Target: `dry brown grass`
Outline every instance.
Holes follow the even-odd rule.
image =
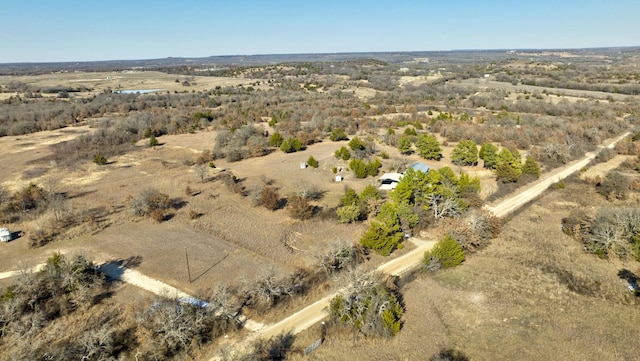
[[[55,250],[71,251],[81,248],[93,258],[103,261],[139,257],[142,261],[138,267],[140,271],[186,291],[195,293],[222,284],[238,283],[243,279],[252,280],[258,270],[272,268],[285,273],[313,264],[314,255],[338,240],[352,242],[357,240],[362,230],[356,226],[342,225],[319,214],[307,221],[297,221],[290,218],[286,209],[270,211],[261,207],[252,207],[250,198],[229,192],[223,182],[214,180],[222,168],[233,173],[247,189],[264,183],[266,176],[282,195],[293,194],[302,182],[323,192],[322,198],[311,203],[323,210],[334,207],[343,193],[344,184],[334,183],[331,168],[336,161],[333,154],[337,144],[328,142],[309,146],[306,151],[289,155],[279,152],[237,163],[216,162],[218,167],[209,173],[213,180],[202,183],[186,160],[194,160],[202,150],[212,149],[216,132],[201,132],[194,134],[161,137],[162,147],[149,148],[139,145],[138,151],[113,158],[103,167],[89,162],[68,168],[42,163],[41,159],[50,153],[45,143],[57,140],[66,140],[80,133],[62,130],[18,137],[1,137],[0,141],[8,151],[1,154],[3,162],[17,165],[0,175],[1,184],[12,191],[30,183],[43,184],[54,178],[57,191],[66,193],[68,205],[74,212],[86,213],[91,222],[64,233],[49,245],[36,249],[27,249],[23,238],[2,246],[0,255],[13,261],[0,264],[0,271],[15,270],[19,263],[40,263]],[[156,188],[181,206],[165,211],[162,223],[134,215],[131,203],[145,188]],[[26,217],[24,222],[11,225],[12,231],[30,231],[39,221]],[[300,169],[299,164],[311,155],[320,161],[319,169]],[[46,167],[48,172],[24,179],[24,170],[30,167]],[[185,247],[188,253],[194,282],[189,283],[186,275]],[[361,189],[372,180],[347,180],[354,188]],[[191,188],[191,196],[185,194],[185,187]],[[21,150],[32,147],[29,152]]]
[[[351,334],[342,332],[331,333],[326,342],[308,359],[321,360],[405,360],[426,359],[444,348],[456,348],[473,360],[628,360],[635,359],[640,350],[636,340],[640,337],[638,300],[627,291],[625,283],[616,275],[623,268],[638,272],[636,261],[603,260],[582,251],[582,245],[562,233],[560,226],[561,220],[571,210],[590,200],[589,207],[605,201],[593,193],[590,185],[569,183],[566,189],[553,191],[508,221],[501,236],[487,248],[468,258],[462,266],[430,275],[421,275],[402,289],[406,309],[404,329],[392,340],[352,339]],[[587,194],[579,200],[573,197],[577,194]]]
[[[150,71],[128,71],[126,72],[90,72],[56,73],[32,76],[5,76],[0,79],[0,85],[6,85],[12,82],[21,82],[37,88],[44,88],[58,86],[65,86],[75,88],[84,87],[92,90],[79,93],[70,93],[70,97],[90,97],[107,89],[118,90],[131,90],[162,89],[162,92],[185,92],[212,90],[217,86],[235,86],[239,85],[248,86],[255,83],[254,79],[242,78],[212,77],[204,76],[187,76]],[[0,99],[4,99],[17,94],[11,93],[3,93]],[[187,80],[193,85],[187,86],[182,85],[183,80]],[[57,97],[57,94],[45,94],[44,97]],[[269,87],[265,84],[253,88]]]

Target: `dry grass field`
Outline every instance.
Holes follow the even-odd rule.
[[[266,84],[256,85],[256,80],[245,78],[213,77],[205,76],[187,76],[151,71],[142,71],[129,70],[120,72],[68,72],[31,76],[0,76],[0,85],[6,85],[12,82],[20,82],[38,88],[66,86],[72,88],[87,88],[91,90],[77,93],[70,93],[71,97],[90,97],[109,89],[116,91],[125,90],[129,91],[142,90],[156,90],[160,92],[198,92],[212,90],[216,87],[237,86],[252,86],[256,88],[267,88]],[[0,100],[6,99],[18,93],[0,93]],[[56,93],[43,96],[58,97]],[[186,80],[189,84],[188,86],[182,85]]]
[[[1,271],[15,269],[20,262],[39,263],[55,250],[70,252],[81,250],[102,261],[137,258],[140,271],[187,291],[195,292],[221,284],[236,283],[242,278],[252,279],[259,270],[274,268],[285,272],[310,265],[314,255],[329,244],[339,240],[352,242],[358,239],[362,227],[337,224],[334,219],[292,220],[285,209],[274,211],[252,206],[249,198],[229,192],[223,183],[214,180],[217,174],[230,171],[241,180],[248,191],[268,180],[284,197],[302,187],[317,187],[324,195],[315,204],[323,209],[334,208],[347,185],[360,189],[373,180],[356,180],[345,171],[345,183],[335,183],[330,164],[335,163],[333,154],[338,144],[328,142],[312,145],[306,151],[292,154],[275,152],[267,156],[234,163],[216,162],[217,169],[209,169],[208,181],[202,182],[194,172],[194,166],[183,164],[196,158],[202,150],[211,149],[214,143],[215,132],[160,137],[161,146],[149,149],[140,143],[138,151],[114,158],[105,167],[90,163],[82,164],[70,169],[62,169],[41,160],[49,154],[47,146],[55,141],[61,141],[90,130],[84,126],[26,136],[0,138],[6,152],[2,154],[3,162],[16,165],[2,175],[1,184],[14,191],[31,183],[45,184],[54,178],[57,191],[66,193],[74,209],[92,209],[103,215],[104,230],[86,234],[80,229],[68,232],[66,238],[41,248],[28,249],[23,238],[2,246],[2,254],[12,260],[1,265]],[[182,204],[165,222],[158,224],[152,220],[134,217],[129,201],[147,187],[154,187]],[[299,164],[312,155],[320,161],[320,168],[300,169]],[[185,266],[185,248],[189,255],[194,282],[189,285]],[[190,219],[189,211],[201,213],[197,219]],[[194,191],[192,196],[185,195],[187,185]]]
[[[468,79],[455,82],[460,85],[477,87],[481,90],[494,89],[502,90],[513,93],[518,92],[541,93],[545,92],[550,94],[545,96],[550,103],[557,104],[560,98],[572,102],[582,99],[594,98],[595,99],[612,99],[616,101],[623,101],[634,98],[628,95],[597,91],[581,90],[568,89],[566,88],[559,89],[548,87],[536,86],[520,84],[514,85],[507,83],[484,79]],[[562,93],[562,98],[557,95]]]

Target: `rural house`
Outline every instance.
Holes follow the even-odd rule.
[[[390,173],[386,173],[379,177],[378,181],[381,185],[377,189],[384,190],[391,190],[395,189],[402,177],[404,173],[397,173],[394,172]],[[416,171],[420,171],[425,173],[429,173],[430,167],[425,164],[420,162],[416,162],[408,166],[408,168],[412,168]]]

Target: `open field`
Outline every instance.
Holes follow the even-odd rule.
[[[566,99],[570,102],[574,102],[580,99],[584,100],[590,98],[602,100],[607,100],[612,99],[616,101],[624,101],[637,98],[632,96],[607,92],[559,88],[546,87],[520,84],[516,85],[492,80],[480,79],[467,79],[456,83],[466,86],[473,86],[482,90],[493,89],[505,90],[510,92],[514,92],[545,93],[549,93],[548,97],[553,102],[557,103],[562,99]]]
[[[338,225],[333,221],[291,222],[286,215],[285,210],[272,211],[252,207],[249,200],[227,191],[223,184],[213,181],[201,183],[191,167],[183,165],[181,161],[195,158],[192,150],[201,151],[211,146],[212,133],[204,132],[196,135],[163,137],[164,146],[156,148],[142,148],[137,152],[113,159],[107,166],[86,165],[71,172],[40,164],[34,158],[24,159],[23,154],[46,156],[46,142],[40,142],[42,151],[26,152],[11,151],[3,155],[7,161],[14,164],[25,160],[36,164],[33,169],[45,169],[39,177],[28,177],[17,167],[14,172],[5,172],[3,185],[16,190],[30,182],[43,183],[49,179],[56,179],[56,186],[73,200],[74,208],[100,208],[109,214],[109,227],[101,232],[61,241],[39,249],[27,250],[21,240],[9,243],[2,250],[5,255],[11,255],[15,261],[45,257],[55,249],[81,249],[102,259],[125,259],[132,257],[140,257],[140,270],[162,280],[189,290],[193,287],[205,288],[251,276],[257,270],[272,267],[302,267],[311,261],[305,252],[290,258],[291,252],[283,243],[310,252],[320,251],[322,242],[339,240],[356,241],[352,226]],[[295,191],[297,184],[314,185],[327,193],[318,203],[323,207],[333,207],[344,188],[344,184],[334,183],[329,167],[300,169],[298,164],[313,155],[323,164],[333,152],[335,145],[321,143],[291,158],[281,153],[231,164],[220,162],[218,166],[231,171],[251,188],[253,184],[262,184],[264,177],[272,179],[283,195]],[[151,185],[186,203],[170,220],[159,225],[150,220],[136,221],[127,204],[127,199]],[[192,268],[197,275],[215,264],[215,268],[206,273],[191,285],[187,283],[184,258],[185,247],[191,255]],[[0,139],[19,150],[23,147],[26,137],[6,137]],[[189,220],[187,214],[190,209],[204,213],[197,220]],[[188,197],[183,193],[186,186],[193,188],[198,195]],[[209,177],[214,177],[220,169],[212,169]],[[2,268],[13,269],[16,265],[7,263]]]
[[[224,77],[187,76],[148,71],[127,70],[118,72],[97,72],[93,73],[79,72],[60,73],[32,76],[0,76],[0,85],[5,86],[13,82],[19,82],[35,88],[65,87],[87,89],[78,93],[80,97],[90,97],[108,90],[118,91],[122,90],[135,91],[155,90],[160,93],[189,92],[198,92],[212,90],[217,87],[240,86],[252,86],[259,88],[268,88],[254,84],[256,80],[241,78],[236,79]],[[0,100],[6,99],[18,93],[0,93]],[[58,93],[53,93],[45,96],[56,97]]]

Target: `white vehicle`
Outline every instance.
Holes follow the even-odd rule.
[[[8,242],[12,240],[12,236],[11,233],[8,228],[0,228],[0,241],[3,242]]]

